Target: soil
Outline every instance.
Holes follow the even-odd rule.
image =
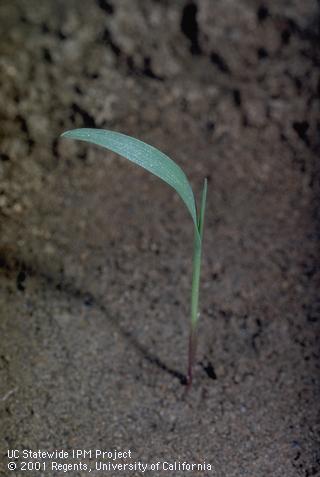
[[[130,470],[103,472],[94,469],[95,457],[81,459],[93,468],[91,475],[167,475],[307,477],[320,475],[319,432],[319,320],[320,316],[319,215],[319,7],[317,0],[231,0],[225,1],[95,0],[2,0],[0,44],[0,206],[1,224],[0,247],[1,314],[0,329],[0,475],[88,476],[88,470],[59,471],[51,468],[24,472],[19,459],[15,473],[8,470],[8,449],[56,450],[132,450],[131,458],[117,463],[183,462],[213,465],[201,471]],[[187,210],[174,192],[158,179],[122,159],[94,147],[58,139],[63,130],[84,126],[114,129],[139,138],[163,150],[184,168],[199,198],[204,176],[209,179],[202,277],[199,345],[193,388],[185,393],[193,230]]]

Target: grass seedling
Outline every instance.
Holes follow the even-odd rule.
[[[129,136],[113,131],[85,128],[68,131],[62,134],[62,137],[72,139],[88,142],[110,150],[138,165],[160,178],[168,184],[178,193],[185,204],[191,216],[194,226],[193,272],[192,281],[191,304],[191,314],[189,344],[187,379],[188,386],[192,384],[193,370],[196,355],[197,341],[197,326],[199,318],[199,293],[200,281],[201,259],[204,219],[207,191],[207,181],[205,178],[201,198],[200,209],[197,214],[195,199],[193,192],[188,180],[185,174],[179,166],[167,156],[157,149],[141,141]]]

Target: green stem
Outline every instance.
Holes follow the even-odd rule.
[[[207,191],[207,181],[205,178],[201,201],[200,213],[198,217],[198,223],[195,229],[193,259],[192,291],[191,294],[191,322],[190,327],[189,348],[188,363],[187,382],[189,388],[192,382],[194,362],[196,358],[197,340],[197,327],[199,316],[199,292],[200,282],[201,260],[202,244],[204,219]]]
[[[191,324],[192,328],[195,327],[198,321],[199,291],[200,283],[201,259],[201,253],[202,245],[197,235],[196,234],[194,241],[193,266],[192,288],[191,299]]]
[[[199,235],[196,231],[194,242],[193,267],[192,287],[191,298],[191,319],[189,341],[188,369],[187,380],[188,387],[192,382],[194,362],[195,362],[197,345],[197,326],[199,315],[198,309],[199,307],[199,292],[200,282],[201,260],[201,241],[199,241]]]

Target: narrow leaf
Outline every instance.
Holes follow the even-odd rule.
[[[201,241],[202,241],[203,236],[203,232],[204,220],[206,203],[207,193],[207,179],[205,178],[202,192],[200,210],[198,222],[198,229]]]
[[[172,187],[181,197],[190,213],[197,231],[198,229],[198,224],[194,197],[192,189],[185,174],[182,170],[176,163],[163,153],[157,149],[141,141],[121,133],[107,130],[91,129],[84,128],[68,131],[62,134],[62,137],[84,141],[106,148],[124,157],[160,178]]]

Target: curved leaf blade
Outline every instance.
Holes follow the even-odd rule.
[[[126,158],[132,162],[140,166],[161,179],[173,188],[179,195],[185,204],[190,213],[196,229],[198,230],[197,218],[194,194],[187,178],[184,172],[176,163],[163,153],[154,147],[127,135],[113,131],[98,129],[83,128],[68,131],[62,134],[62,137],[83,141],[97,145],[110,150]]]

